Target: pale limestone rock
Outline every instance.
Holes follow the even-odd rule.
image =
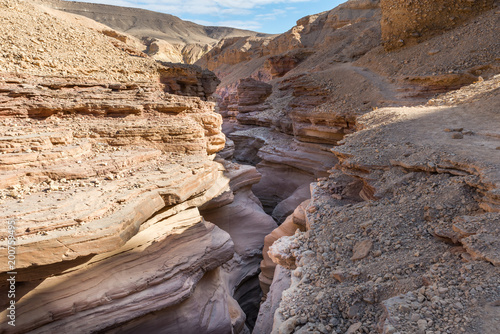
[[[296,259],[294,255],[291,251],[293,247],[292,248],[292,244],[294,240],[294,236],[283,236],[274,242],[269,248],[267,253],[272,261],[276,264],[278,264],[288,269],[292,270],[296,268]]]

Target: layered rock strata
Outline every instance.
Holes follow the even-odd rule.
[[[196,208],[227,189],[229,180],[223,177],[221,165],[209,157],[224,146],[224,136],[220,133],[221,117],[213,112],[215,104],[195,97],[168,94],[162,83],[115,83],[93,82],[72,79],[3,75],[2,80],[2,129],[0,165],[2,172],[2,221],[16,221],[16,259],[17,281],[24,286],[16,303],[17,319],[16,332],[82,329],[87,332],[115,330],[122,328],[166,328],[177,331],[183,330],[184,323],[169,324],[165,319],[179,315],[218,309],[211,317],[194,322],[189,315],[185,317],[193,329],[216,333],[224,327],[227,332],[243,330],[245,317],[220,275],[218,267],[233,257],[233,243],[229,235],[202,218]],[[151,312],[160,312],[166,321],[148,322]],[[194,291],[199,280],[208,291]],[[208,287],[212,287],[219,297],[215,303]],[[183,302],[194,294],[198,299],[194,302]],[[6,258],[1,272],[9,271]],[[7,228],[4,224],[2,233],[5,239]],[[211,91],[197,90],[205,96]],[[89,323],[90,314],[96,321]],[[161,72],[159,80],[167,75]]]
[[[498,76],[433,100],[429,106],[379,109],[358,119],[365,129],[345,138],[344,145],[332,149],[339,158],[339,168],[332,171],[330,177],[314,184],[311,201],[306,210],[306,219],[309,223],[309,231],[278,240],[270,249],[270,256],[278,263],[293,270],[291,288],[284,293],[280,308],[276,311],[273,332],[295,332],[316,331],[327,333],[381,332],[385,333],[460,332],[493,333],[498,326],[496,306],[500,300],[498,258],[498,213],[497,198],[499,170],[497,148],[499,142],[494,129],[500,121],[495,111],[498,107]],[[361,180],[366,201],[349,205],[332,190],[345,176]],[[453,99],[460,96],[461,103]]]
[[[198,62],[202,66],[212,69],[222,81],[216,93],[220,96],[220,112],[224,119],[224,132],[234,141],[234,156],[237,160],[256,165],[263,178],[253,189],[268,211],[279,222],[284,221],[294,208],[310,196],[309,184],[321,177],[336,164],[336,159],[317,156],[313,159],[304,158],[304,153],[323,152],[335,145],[342,145],[344,137],[363,129],[364,125],[357,120],[365,114],[382,107],[419,106],[439,94],[491,78],[498,72],[497,11],[490,2],[460,3],[449,5],[440,12],[429,10],[445,4],[439,2],[415,1],[403,4],[396,1],[364,1],[349,1],[330,11],[306,17],[298,21],[296,26],[282,35],[264,38],[243,38],[223,40]],[[329,172],[335,176],[335,182],[327,184],[332,199],[344,206],[377,199],[376,190],[360,171],[360,175],[345,174],[337,170]],[[401,35],[410,36],[413,30],[400,28],[403,23],[419,29],[421,36],[405,37],[405,46],[396,48],[391,52],[385,51],[393,37]],[[264,251],[263,269],[261,284],[265,291],[271,282],[274,268]],[[256,95],[249,105],[247,97],[252,96],[248,82],[255,88],[273,86],[270,94]],[[358,257],[363,255],[370,242],[366,241],[360,248]],[[245,106],[239,106],[239,95],[245,95]],[[404,7],[410,14],[404,15],[397,9]],[[486,208],[496,204],[482,202],[481,207]],[[409,16],[420,16],[414,20],[401,20]],[[266,250],[274,240],[269,235]],[[452,104],[460,97],[448,97]],[[395,36],[387,36],[390,29]],[[355,326],[350,331],[361,330]],[[341,273],[338,277],[350,277]]]
[[[225,161],[226,177],[230,179],[230,190],[201,207],[201,214],[208,220],[214,222],[220,228],[228,233],[235,244],[235,254],[232,260],[223,265],[222,274],[227,284],[227,288],[238,302],[247,316],[247,325],[251,330],[254,326],[262,296],[260,291],[258,277],[260,270],[259,266],[262,258],[262,249],[264,245],[264,237],[277,227],[273,219],[265,213],[260,202],[251,191],[252,185],[259,182],[261,176],[253,166],[245,166]]]
[[[256,128],[234,132],[229,135],[234,142],[235,148],[234,157],[239,161],[255,164],[262,177],[261,181],[252,187],[253,191],[261,201],[266,211],[271,214],[280,224],[302,202],[309,197],[309,185],[315,178],[327,175],[326,170],[336,162],[335,158],[328,150],[326,145],[302,143],[291,136],[274,131],[267,128]]]
[[[7,0],[0,3],[1,32],[8,32],[0,42],[16,53],[14,62],[10,51],[0,55],[0,218],[1,258],[0,275],[5,283],[9,271],[16,271],[16,327],[9,325],[6,320],[8,300],[2,299],[0,331],[12,333],[95,332],[154,332],[247,333],[246,315],[236,300],[246,301],[245,294],[251,291],[244,282],[257,275],[264,236],[275,227],[275,223],[264,213],[249,188],[259,177],[252,168],[227,173],[224,165],[214,159],[216,153],[224,148],[225,138],[221,131],[222,117],[215,112],[215,103],[211,97],[219,81],[214,75],[197,67],[158,63],[146,57],[133,57],[112,41],[121,36],[107,36],[36,4],[22,1]],[[254,223],[263,229],[251,242],[238,233],[235,225],[227,229],[238,242],[234,244],[230,234],[203,218],[198,208],[215,203],[225,206],[231,202],[222,200],[230,193],[241,218],[262,214]],[[14,269],[7,260],[8,221],[15,225],[16,255]],[[57,63],[47,61],[50,51],[58,54]],[[252,210],[243,214],[249,203],[253,204]],[[247,230],[256,228],[249,223]]]

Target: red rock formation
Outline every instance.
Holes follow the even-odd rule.
[[[270,73],[272,79],[283,76],[291,70],[295,68],[298,64],[304,60],[314,52],[312,51],[300,50],[293,50],[284,54],[268,57],[264,66]]]
[[[272,92],[272,85],[256,80],[252,78],[241,79],[237,87],[238,105],[238,112],[242,113],[258,111],[261,111],[266,107],[262,105]]]
[[[206,101],[215,91],[220,81],[211,71],[203,70],[194,66],[180,65],[182,64],[163,63],[166,67],[160,69],[160,82],[165,85],[165,92],[178,95],[187,96],[198,96]]]
[[[246,166],[225,162],[226,172],[225,176],[230,179],[230,190],[200,208],[203,216],[228,233],[235,244],[235,254],[232,260],[226,263],[222,271],[224,280],[227,284],[227,288],[239,303],[247,315],[247,322],[250,328],[253,328],[261,300],[261,294],[258,284],[259,265],[262,258],[262,249],[264,245],[264,237],[277,227],[274,220],[264,212],[259,200],[252,194],[251,186],[260,181],[260,175],[253,166]]]
[[[196,208],[222,192],[227,185],[222,178],[219,164],[207,157],[224,147],[224,136],[220,133],[221,117],[213,112],[216,103],[204,101],[197,96],[182,96],[165,93],[162,83],[119,83],[60,78],[3,75],[1,81],[2,110],[0,117],[3,136],[0,140],[0,172],[2,221],[15,221],[17,243],[16,260],[17,280],[28,286],[16,303],[18,317],[15,332],[35,330],[51,331],[81,328],[92,331],[121,327],[124,322],[144,325],[142,317],[153,311],[163,310],[165,318],[193,311],[193,306],[174,306],[189,298],[206,272],[214,270],[233,256],[233,244],[229,235],[211,224],[204,222]],[[225,306],[217,316],[222,319],[216,332],[223,326],[230,332],[232,326],[227,304],[231,299],[231,290],[217,289],[221,304]],[[194,294],[200,298],[195,304],[199,312],[213,304],[205,291]],[[200,74],[194,86],[198,88],[195,95],[206,97],[210,90],[204,91],[204,77]],[[200,329],[215,326],[214,318],[198,323],[190,322],[191,327]],[[210,278],[211,285],[224,286],[223,280],[217,275]],[[9,271],[6,259],[0,271]],[[161,75],[164,80],[170,72],[166,68]],[[231,311],[235,317],[245,318],[241,313]],[[88,322],[89,312],[96,321]],[[4,224],[1,235],[8,234]],[[181,260],[188,253],[188,260]],[[59,275],[49,278],[56,271]]]
[[[10,61],[10,52],[0,55],[0,218],[0,239],[6,240],[10,232],[7,222],[13,222],[16,241],[15,269],[8,265],[6,243],[0,244],[0,276],[5,286],[7,271],[16,270],[16,328],[1,321],[0,332],[126,332],[151,331],[221,333],[248,333],[245,323],[245,315],[233,296],[236,283],[219,269],[235,255],[234,244],[229,234],[203,219],[197,208],[228,191],[230,180],[223,175],[224,167],[213,158],[224,147],[225,138],[221,131],[222,117],[217,114],[211,96],[218,82],[213,74],[194,66],[163,65],[147,58],[133,57],[116,46],[117,40],[81,25],[74,18],[67,22],[63,15],[30,2],[8,0],[0,2],[0,42],[11,50],[23,49],[23,56]],[[259,250],[255,249],[247,264],[246,270],[258,271]],[[238,202],[253,201],[252,193],[241,191]],[[7,299],[1,299],[2,311],[6,309]]]

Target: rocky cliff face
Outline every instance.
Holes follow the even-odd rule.
[[[260,177],[253,167],[242,167],[215,159],[215,154],[224,148],[225,138],[221,131],[222,117],[216,113],[212,95],[219,81],[211,72],[192,66],[158,62],[117,45],[115,34],[103,34],[51,9],[24,1],[0,0],[1,43],[9,48],[0,56],[0,150],[1,263],[2,291],[12,270],[16,272],[15,327],[8,324],[9,300],[3,297],[0,331],[12,333],[95,332],[150,332],[248,333],[253,323],[246,316],[257,312],[260,298],[257,278],[264,238],[277,224],[265,213],[250,188]],[[9,267],[7,242],[9,236],[8,221],[15,226],[15,266]],[[248,238],[251,230],[259,231]]]
[[[387,333],[490,332],[499,325],[494,316],[499,297],[495,254],[499,253],[495,239],[497,227],[492,222],[498,209],[496,153],[496,108],[498,92],[498,15],[497,2],[453,2],[348,1],[331,11],[303,18],[287,33],[275,37],[223,40],[197,63],[216,72],[221,81],[218,91],[220,112],[224,119],[223,130],[232,141],[231,146],[236,160],[255,165],[263,179],[252,187],[266,209],[281,225],[265,238],[261,286],[271,299],[263,304],[257,322],[256,333],[338,333],[383,332]],[[287,267],[292,282],[281,298]],[[276,263],[279,267],[274,290],[269,291]],[[279,303],[273,319],[266,313],[275,309]],[[477,155],[468,156],[468,150],[477,150]],[[472,234],[464,232],[468,225]]]
[[[391,333],[400,332],[416,333],[432,331],[493,333],[498,326],[498,312],[493,306],[499,301],[498,232],[498,179],[498,137],[490,133],[499,121],[497,112],[499,76],[421,107],[380,109],[359,119],[365,128],[346,139],[344,144],[333,149],[340,161],[338,167],[312,187],[312,199],[306,210],[309,231],[276,241],[269,252],[274,261],[293,270],[291,288],[284,295],[274,322],[276,331],[302,331],[309,330],[347,332],[354,333],[358,331]],[[336,190],[346,177],[363,180],[367,200],[354,205],[346,203],[348,186],[339,194]],[[455,129],[446,127],[458,123],[465,129]],[[458,95],[466,98],[457,104],[453,99]],[[451,106],[445,101],[453,101]]]
[[[461,2],[442,11],[456,17],[452,28],[429,10],[444,3],[352,0],[332,10],[303,18],[287,33],[277,36],[232,37],[221,41],[197,63],[215,72],[219,78],[199,67],[157,62],[137,50],[127,35],[102,28],[88,29],[94,24],[34,3],[15,0],[0,0],[0,43],[6,47],[0,55],[0,240],[8,240],[10,222],[16,226],[16,328],[6,323],[9,301],[2,299],[0,331],[18,333],[89,332],[249,333],[253,327],[255,333],[497,333],[499,326],[499,149],[498,9],[489,2]],[[404,11],[419,16],[412,23],[422,36],[391,49],[391,40],[414,32],[395,23]],[[1,243],[0,275],[4,283],[10,277],[7,247]]]

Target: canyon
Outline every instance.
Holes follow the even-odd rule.
[[[0,333],[52,333],[56,331],[84,333],[377,333],[498,333],[500,327],[500,57],[498,0],[448,1],[351,0],[331,10],[302,18],[285,34],[269,35],[227,28],[198,26],[167,15],[110,6],[48,0],[0,0],[0,257],[1,295],[8,296],[8,279],[15,275],[15,298],[2,298]],[[15,225],[15,267],[9,267],[9,227]],[[136,24],[140,22],[173,22],[174,30]],[[15,300],[15,327],[9,324],[9,305]]]

